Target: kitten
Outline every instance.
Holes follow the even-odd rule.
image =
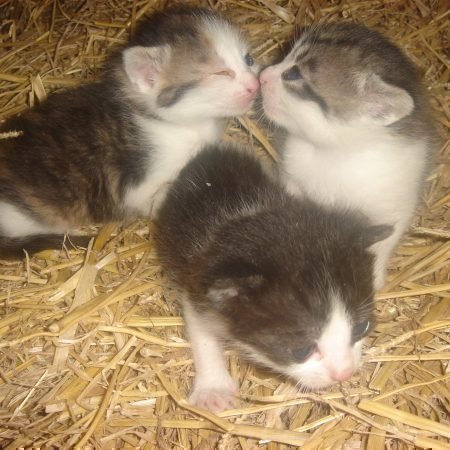
[[[188,334],[191,341],[196,374],[190,401],[201,407],[217,412],[233,406],[236,386],[226,368],[222,352],[222,341],[241,351],[247,358],[287,376],[309,388],[321,388],[350,378],[358,365],[363,337],[372,329],[373,269],[373,255],[366,249],[391,232],[391,227],[382,225],[370,226],[360,214],[320,206],[306,199],[298,199],[288,194],[282,186],[266,173],[254,156],[234,146],[210,145],[188,163],[170,188],[157,219],[156,247],[163,268],[180,289]]]
[[[102,81],[52,95],[42,104],[7,122],[0,131],[19,131],[21,136],[0,141],[0,257],[21,255],[23,247],[38,250],[62,241],[53,233],[63,233],[78,226],[154,214],[168,186],[188,160],[204,145],[218,140],[222,136],[225,118],[245,113],[251,106],[259,87],[252,58],[248,52],[248,46],[238,30],[224,18],[208,10],[183,8],[159,13],[139,25],[135,35],[121,51],[109,59]]]
[[[376,256],[375,271],[375,288],[383,287],[386,268],[390,254],[410,222],[415,210],[430,165],[429,160],[435,146],[435,131],[426,96],[416,69],[399,48],[378,33],[356,24],[341,23],[315,26],[304,31],[282,62],[265,69],[260,76],[264,112],[267,117],[286,131],[280,146],[281,156],[280,177],[292,193],[307,196],[325,205],[343,205],[360,210],[375,224],[389,223],[395,227],[390,237],[374,246]]]

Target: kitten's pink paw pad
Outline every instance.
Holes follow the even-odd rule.
[[[214,413],[218,413],[235,407],[236,402],[235,395],[235,390],[207,388],[194,390],[189,399],[190,403],[200,408],[208,410]]]

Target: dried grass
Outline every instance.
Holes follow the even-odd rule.
[[[423,207],[392,261],[388,285],[377,297],[378,326],[371,335],[363,369],[351,381],[322,394],[298,394],[289,383],[239,360],[235,354],[230,354],[230,370],[241,386],[240,408],[215,416],[187,404],[185,398],[194,374],[176,295],[166,284],[153,252],[151,223],[137,222],[123,226],[105,225],[87,252],[46,252],[22,262],[0,263],[0,447],[5,449],[32,448],[254,449],[285,449],[298,447],[314,449],[375,449],[450,448],[450,391],[449,387],[450,309],[449,259],[450,156],[447,131],[450,123],[448,38],[449,18],[448,3],[442,0],[352,1],[292,0],[288,1],[254,0],[186,1],[223,10],[249,33],[256,59],[268,63],[282,43],[289,39],[295,24],[302,25],[324,20],[356,20],[383,31],[404,48],[423,71],[441,127],[443,145],[436,170],[429,179]],[[147,0],[26,1],[4,0],[0,9],[0,115],[5,118],[23,111],[55,89],[75,86],[82,80],[94,78],[111,48],[123,42],[139,18],[168,2]],[[275,159],[276,154],[253,119],[248,117],[232,122],[227,133]]]

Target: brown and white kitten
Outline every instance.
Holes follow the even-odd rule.
[[[416,69],[400,49],[377,32],[353,23],[336,23],[311,27],[302,33],[283,61],[262,71],[260,78],[265,115],[286,131],[282,141],[279,145],[281,154],[280,177],[291,192],[309,197],[325,205],[340,205],[358,209],[364,213],[373,224],[390,224],[394,226],[394,234],[374,246],[376,288],[382,288],[389,256],[410,222],[415,210],[430,164],[430,157],[436,146],[435,131],[426,96]]]
[[[267,174],[254,156],[240,148],[216,144],[207,147],[187,164],[171,187],[156,219],[157,228],[156,245],[162,266],[180,290],[188,333],[192,346],[196,374],[190,401],[201,407],[217,412],[233,406],[236,385],[227,370],[223,355],[222,342],[237,349],[247,358],[287,376],[309,389],[321,388],[350,378],[358,366],[363,338],[372,327],[373,273],[373,255],[366,249],[391,232],[391,226],[370,226],[362,215],[343,210],[320,206],[309,200],[295,198]]]
[[[23,248],[34,251],[63,242],[53,233],[63,233],[77,226],[139,216],[150,216],[161,200],[168,185],[188,160],[206,144],[221,138],[225,118],[245,113],[251,106],[259,85],[245,39],[230,22],[209,10],[183,8],[159,13],[142,22],[128,44],[108,61],[103,79],[76,89],[52,95],[44,103],[5,123],[1,128],[2,132],[18,131],[21,136],[0,141],[0,257],[21,256]]]

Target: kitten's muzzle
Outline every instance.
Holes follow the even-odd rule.
[[[353,358],[353,354],[351,350],[341,354],[337,357],[337,355],[329,355],[326,353],[321,353],[321,357],[323,358],[323,363],[330,379],[336,382],[340,382],[348,380],[352,377],[355,370],[355,366]]]
[[[261,86],[268,85],[274,82],[274,81],[277,76],[277,74],[274,68],[274,66],[269,66],[261,72],[259,76],[259,80],[261,84]]]
[[[350,368],[342,368],[330,370],[330,378],[335,381],[337,382],[341,382],[349,380],[353,375],[354,371],[353,367],[348,367]]]

